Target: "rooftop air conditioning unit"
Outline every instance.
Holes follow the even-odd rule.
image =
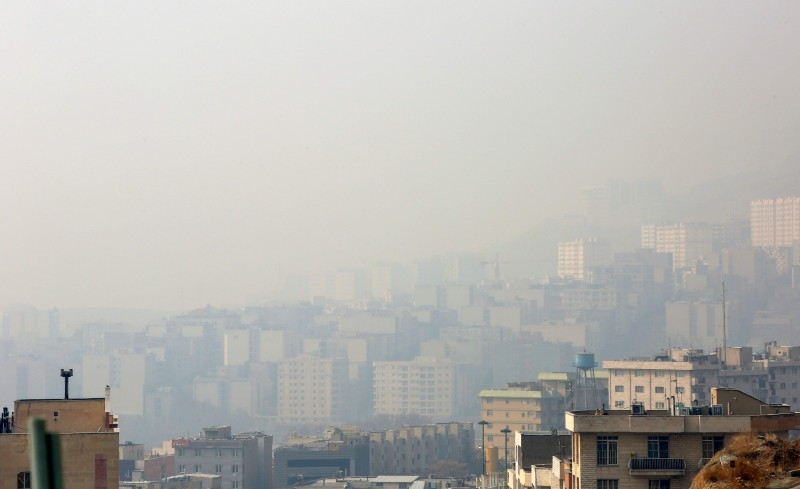
[[[632,404],[631,405],[631,414],[634,415],[644,415],[645,413],[645,409],[643,404],[639,403],[634,403]]]
[[[718,405],[714,405],[710,406],[710,414],[713,415],[718,416],[722,416],[723,414],[723,405],[722,405],[716,404]]]

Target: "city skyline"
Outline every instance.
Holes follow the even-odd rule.
[[[383,262],[402,262],[447,252],[480,252],[516,238],[540,222],[578,213],[581,188],[600,185],[609,178],[660,180],[672,195],[717,177],[759,172],[796,161],[800,70],[788,48],[800,42],[800,6],[794,3],[622,3],[611,5],[509,3],[504,5],[424,3],[395,5],[353,4],[241,4],[237,7],[204,3],[137,6],[79,3],[47,7],[12,1],[0,6],[0,99],[5,115],[0,122],[0,168],[7,184],[1,196],[0,296],[5,304],[24,303],[45,307],[102,306],[180,309],[212,303],[228,305],[266,299],[290,274]]]

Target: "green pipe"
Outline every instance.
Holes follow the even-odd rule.
[[[60,454],[60,446],[58,434],[46,432],[45,428],[46,424],[43,418],[31,418],[29,422],[29,440],[31,464],[32,489],[63,489]]]

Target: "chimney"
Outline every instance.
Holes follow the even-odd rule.
[[[111,412],[111,405],[110,407],[111,399],[111,390],[109,385],[105,385],[105,411],[107,412]]]

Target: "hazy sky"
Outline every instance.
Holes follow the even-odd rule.
[[[0,304],[23,302],[43,307],[87,305],[173,307],[236,303],[258,296],[274,284],[276,273],[409,259],[450,250],[478,250],[522,233],[543,216],[575,212],[576,190],[613,176],[662,178],[669,189],[759,165],[782,163],[798,152],[800,101],[800,1],[648,2],[439,2],[312,2],[106,1],[34,2],[0,1]]]

